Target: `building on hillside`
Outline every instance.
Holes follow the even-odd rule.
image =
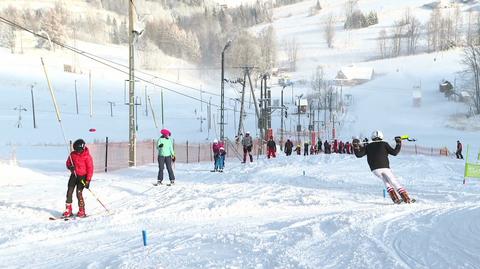
[[[374,73],[374,69],[369,67],[358,67],[351,65],[353,66],[342,67],[338,72],[336,78],[335,76],[335,81],[337,85],[346,85],[350,86],[357,85],[367,82],[373,79]]]

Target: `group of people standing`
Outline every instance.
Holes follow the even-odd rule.
[[[311,155],[315,155],[323,152],[326,154],[336,153],[343,154],[353,154],[352,144],[349,142],[344,143],[343,141],[335,139],[331,143],[326,140],[322,143],[320,139],[316,144],[312,144],[308,141],[304,142],[303,147],[303,156]],[[287,156],[289,156],[295,151],[297,155],[302,155],[302,148],[299,143],[295,148],[293,142],[288,138],[284,145],[284,151]],[[267,146],[268,149],[268,143]]]

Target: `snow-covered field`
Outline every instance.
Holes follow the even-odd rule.
[[[383,198],[383,183],[371,174],[364,159],[357,159],[352,155],[329,155],[280,157],[272,160],[258,159],[251,164],[241,165],[236,160],[227,160],[226,172],[222,173],[210,173],[211,163],[176,165],[177,184],[172,187],[152,187],[158,168],[153,165],[104,174],[95,174],[91,189],[111,212],[110,216],[89,192],[85,191],[88,218],[69,221],[51,221],[47,217],[60,215],[64,204],[68,173],[39,170],[36,163],[26,163],[24,168],[1,165],[0,212],[0,259],[3,268],[293,268],[478,268],[480,261],[480,224],[480,182],[473,180],[467,181],[467,185],[462,185],[463,162],[449,158],[401,155],[391,159],[393,170],[417,202],[413,204],[393,205],[389,198]],[[147,246],[143,246],[142,229],[147,232]]]

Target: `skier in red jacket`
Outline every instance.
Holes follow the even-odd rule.
[[[73,192],[76,186],[76,196],[78,200],[78,204],[79,210],[77,214],[78,217],[86,217],[85,209],[85,205],[82,193],[84,188],[89,188],[93,173],[94,170],[93,161],[88,149],[85,145],[85,141],[83,139],[79,139],[74,142],[73,147],[74,151],[71,152],[66,162],[66,166],[71,172],[71,174],[68,183],[68,188],[66,198],[66,208],[63,214],[64,217],[68,217],[73,216],[72,209],[72,198]]]

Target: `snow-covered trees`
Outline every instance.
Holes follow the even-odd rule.
[[[332,14],[330,14],[327,18],[324,25],[324,36],[326,41],[329,48],[332,48],[333,46],[333,42],[335,34],[335,22],[334,18]]]
[[[295,38],[290,39],[286,40],[285,39],[284,47],[285,45],[285,50],[287,54],[287,56],[289,67],[291,71],[295,71],[296,69],[296,65],[298,54],[298,50],[299,46]]]
[[[480,114],[480,46],[469,45],[464,50],[464,54],[463,63],[466,68],[466,73],[472,75],[473,85],[472,89],[473,95],[473,103],[475,114]]]

